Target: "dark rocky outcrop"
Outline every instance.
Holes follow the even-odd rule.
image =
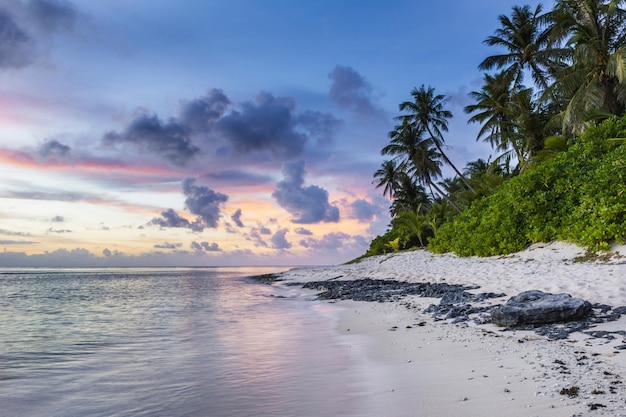
[[[521,292],[519,295],[513,297],[504,305],[495,307],[491,311],[491,315],[493,323],[500,326],[511,327],[529,325],[540,325],[554,323],[560,323],[580,320],[589,315],[592,311],[592,305],[588,302],[579,298],[574,298],[567,294],[551,294],[536,290]]]
[[[362,278],[354,280],[332,280],[308,282],[300,285],[304,288],[321,291],[318,295],[319,299],[329,300],[336,299],[349,299],[357,301],[370,301],[381,302],[396,301],[404,297],[411,295],[416,295],[422,297],[442,298],[450,293],[463,293],[465,290],[477,288],[459,285],[452,285],[444,283],[412,283],[393,280]]]
[[[276,282],[280,282],[284,280],[279,273],[267,273],[269,274],[265,274],[252,276],[247,277],[247,279],[260,283],[270,285]]]
[[[567,339],[572,332],[583,332],[591,337],[611,340],[618,336],[626,336],[626,331],[600,332],[588,330],[597,324],[616,320],[626,313],[626,306],[614,308],[603,304],[590,304],[586,301],[563,294],[554,295],[537,291],[528,291],[511,298],[505,305],[493,305],[486,300],[502,297],[506,294],[487,293],[473,294],[467,291],[479,288],[474,287],[441,283],[413,283],[390,280],[368,278],[349,280],[340,280],[336,277],[328,280],[303,283],[284,283],[319,291],[318,299],[329,300],[349,299],[359,301],[382,302],[399,301],[410,295],[440,299],[439,304],[432,304],[423,312],[431,314],[435,320],[449,320],[454,323],[472,321],[478,324],[494,323],[506,327],[502,331],[529,330],[553,340]],[[272,277],[262,277],[259,282],[272,282]],[[615,349],[626,349],[625,344]]]

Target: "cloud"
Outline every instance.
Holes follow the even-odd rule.
[[[232,170],[228,170],[210,173],[204,176],[216,182],[238,185],[239,186],[250,186],[270,183],[272,180],[272,176],[239,170],[234,169]]]
[[[135,117],[122,133],[112,132],[106,133],[102,139],[104,145],[114,147],[119,145],[128,146],[140,152],[145,151],[155,154],[178,166],[185,166],[201,150],[194,145],[189,137],[189,130],[183,125],[174,119],[164,123],[154,114],[150,115],[143,112]]]
[[[67,30],[72,28],[77,18],[77,11],[73,4],[67,1],[59,0],[30,0],[29,4],[29,10],[37,27],[47,32],[62,30]]]
[[[30,236],[30,233],[22,232],[17,232],[4,229],[0,229],[0,234],[11,236]]]
[[[35,191],[18,191],[14,192],[8,192],[4,195],[13,198],[34,200],[59,201],[71,202],[82,201],[100,201],[98,197],[87,194],[68,192],[57,192]]]
[[[286,235],[288,229],[280,229],[273,235],[271,239],[272,245],[274,249],[282,250],[291,248],[292,244],[286,240]]]
[[[28,241],[6,240],[0,240],[0,245],[27,245],[36,244],[40,242]]]
[[[68,229],[57,229],[49,228],[47,231],[47,233],[63,234],[68,233],[73,233],[73,231]]]
[[[231,216],[231,218],[239,228],[245,227],[241,220],[242,211],[243,210],[239,209]]]
[[[327,146],[332,144],[336,131],[344,122],[330,113],[324,113],[317,111],[308,110],[298,115],[295,120],[301,130],[305,131],[308,135],[316,140],[319,146]]]
[[[216,121],[221,118],[230,102],[222,90],[210,89],[205,96],[186,101],[182,101],[179,110],[179,118],[172,117],[165,121],[161,120],[156,114],[149,114],[145,109],[139,109],[137,114],[122,133],[112,131],[105,134],[102,140],[106,146],[128,146],[139,151],[147,151],[160,157],[178,166],[185,166],[200,152],[200,148],[194,144],[191,137],[193,133],[207,133],[211,131]]]
[[[205,226],[198,221],[192,222],[182,217],[171,208],[162,212],[160,218],[153,218],[148,224],[156,225],[161,227],[174,228],[188,228],[196,232],[202,232]]]
[[[185,177],[182,183],[183,194],[187,197],[185,200],[185,205],[188,210],[199,217],[205,226],[215,228],[220,217],[221,210],[220,205],[224,203],[228,200],[228,196],[212,190],[205,186],[199,186],[195,185],[196,179],[189,177]]]
[[[173,243],[165,242],[162,244],[158,244],[154,245],[154,248],[159,249],[177,249],[181,247],[182,247],[182,243]]]
[[[321,239],[307,238],[301,241],[300,240],[300,245],[307,248],[318,250],[332,250],[341,248],[345,242],[351,239],[351,236],[345,233],[341,232],[332,232],[325,235]]]
[[[284,180],[278,183],[276,189],[271,195],[279,205],[293,215],[292,223],[309,224],[323,222],[339,222],[339,209],[329,203],[328,196],[328,192],[324,189],[314,185],[303,188],[305,174],[304,161],[300,161],[288,162],[284,163],[282,169]]]
[[[64,217],[59,215],[57,215],[51,218],[51,222],[60,223],[65,221]]]
[[[463,110],[467,105],[474,104],[474,102],[469,94],[471,90],[469,86],[463,85],[456,90],[448,90],[443,93],[447,99],[448,106],[451,108],[454,114],[463,112]],[[478,85],[476,89],[480,89],[482,87]],[[457,109],[458,111],[453,110]]]
[[[211,89],[205,95],[189,100],[181,100],[177,115],[166,119],[147,109],[139,108],[124,127],[107,131],[101,137],[101,142],[104,147],[130,157],[148,154],[179,167],[187,167],[194,161],[200,163],[198,156],[202,153],[208,155],[213,154],[219,158],[231,157],[240,160],[242,155],[267,160],[270,156],[281,160],[301,157],[310,143],[308,151],[323,154],[325,148],[332,144],[337,130],[342,122],[330,113],[308,110],[301,113],[296,113],[295,102],[292,98],[278,97],[266,92],[259,93],[254,101],[244,101],[236,106],[220,89]],[[223,182],[243,180],[253,184],[263,184],[272,180],[269,176],[237,169],[232,169],[206,175]],[[69,156],[72,149],[56,140],[50,140],[41,147],[40,156],[60,158]]]
[[[295,231],[295,233],[302,235],[313,235],[313,234],[310,230],[303,228],[296,228]]]
[[[249,233],[244,235],[245,239],[255,242],[256,246],[264,247],[268,247],[268,245],[264,240],[263,236],[268,236],[272,234],[271,230],[264,226],[260,225],[257,227],[252,227],[249,232]]]
[[[33,49],[34,43],[32,39],[16,22],[13,15],[10,14],[8,10],[0,9],[0,68],[6,69],[11,68],[21,68],[31,64],[33,57]]]
[[[0,251],[0,264],[4,267],[22,267],[26,266],[35,267],[142,267],[146,265],[169,267],[176,267],[181,265],[194,266],[207,266],[211,261],[215,261],[217,266],[258,266],[263,265],[276,266],[276,258],[255,253],[249,250],[236,250],[229,252],[221,251],[219,258],[212,258],[208,255],[204,255],[207,251],[203,248],[204,252],[182,250],[170,251],[157,250],[134,255],[106,248],[102,250],[101,256],[95,255],[85,249],[77,248],[72,250],[60,249],[54,251],[28,255],[24,252]],[[215,248],[214,244],[208,244],[208,249]]]
[[[331,99],[342,108],[350,110],[361,116],[376,116],[381,115],[382,110],[377,107],[373,104],[372,91],[372,87],[366,79],[351,67],[338,65],[330,72],[329,77],[332,81],[330,92]]]
[[[74,5],[68,1],[60,0],[30,0],[26,2],[12,0],[14,1],[0,5],[0,69],[18,69],[33,64],[38,52],[48,50],[47,44],[51,41],[51,34],[72,29],[79,13]]]
[[[352,212],[355,218],[360,222],[364,222],[371,221],[379,212],[379,208],[375,205],[363,199],[358,199],[351,203]]]
[[[39,157],[44,160],[65,160],[69,157],[71,150],[70,146],[65,145],[54,139],[47,141],[40,146],[39,151]]]
[[[216,242],[210,244],[209,243],[205,241],[200,243],[193,241],[190,246],[193,251],[200,252],[204,251],[211,252],[218,252],[222,250]]]
[[[182,101],[179,113],[179,119],[181,124],[188,127],[191,130],[199,132],[209,132],[212,128],[214,123],[221,118],[231,102],[221,89],[210,89],[205,96],[188,101]]]
[[[219,120],[216,125],[217,129],[228,141],[235,151],[243,154],[258,151],[269,151],[275,155],[284,158],[296,157],[302,154],[307,140],[307,136],[297,131],[295,127],[296,122],[293,115],[295,105],[292,99],[276,97],[266,92],[262,92],[257,95],[255,103],[245,102],[240,105],[241,109],[233,111]]]

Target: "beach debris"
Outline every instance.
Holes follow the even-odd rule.
[[[571,386],[573,387],[566,388],[562,388],[559,393],[561,395],[567,396],[570,398],[574,398],[578,397],[580,389],[578,386]]]
[[[491,311],[491,317],[494,324],[506,327],[512,327],[526,325],[538,325],[565,322],[579,320],[589,315],[592,311],[592,306],[589,302],[579,298],[572,297],[568,294],[555,294],[547,293],[537,290],[533,290],[523,292],[513,297],[507,301],[505,305],[495,307]]]

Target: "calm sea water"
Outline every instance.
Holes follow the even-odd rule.
[[[321,303],[311,302],[311,295],[295,287],[271,286],[251,282],[246,276],[277,271],[269,268],[205,268],[195,269],[0,270],[0,416],[13,416],[346,416],[360,416],[359,399],[363,393],[345,346],[338,342],[330,315]]]

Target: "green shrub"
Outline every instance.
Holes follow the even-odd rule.
[[[522,250],[531,243],[558,240],[567,241],[587,247],[591,250],[606,249],[612,241],[623,243],[626,237],[626,145],[622,145],[623,141],[609,139],[626,137],[626,118],[612,118],[598,126],[590,127],[568,151],[558,153],[551,159],[533,168],[503,184],[490,196],[474,202],[470,208],[440,227],[435,238],[430,240],[429,249],[435,252],[445,252],[452,251],[463,256],[475,255],[486,256],[509,253]]]

